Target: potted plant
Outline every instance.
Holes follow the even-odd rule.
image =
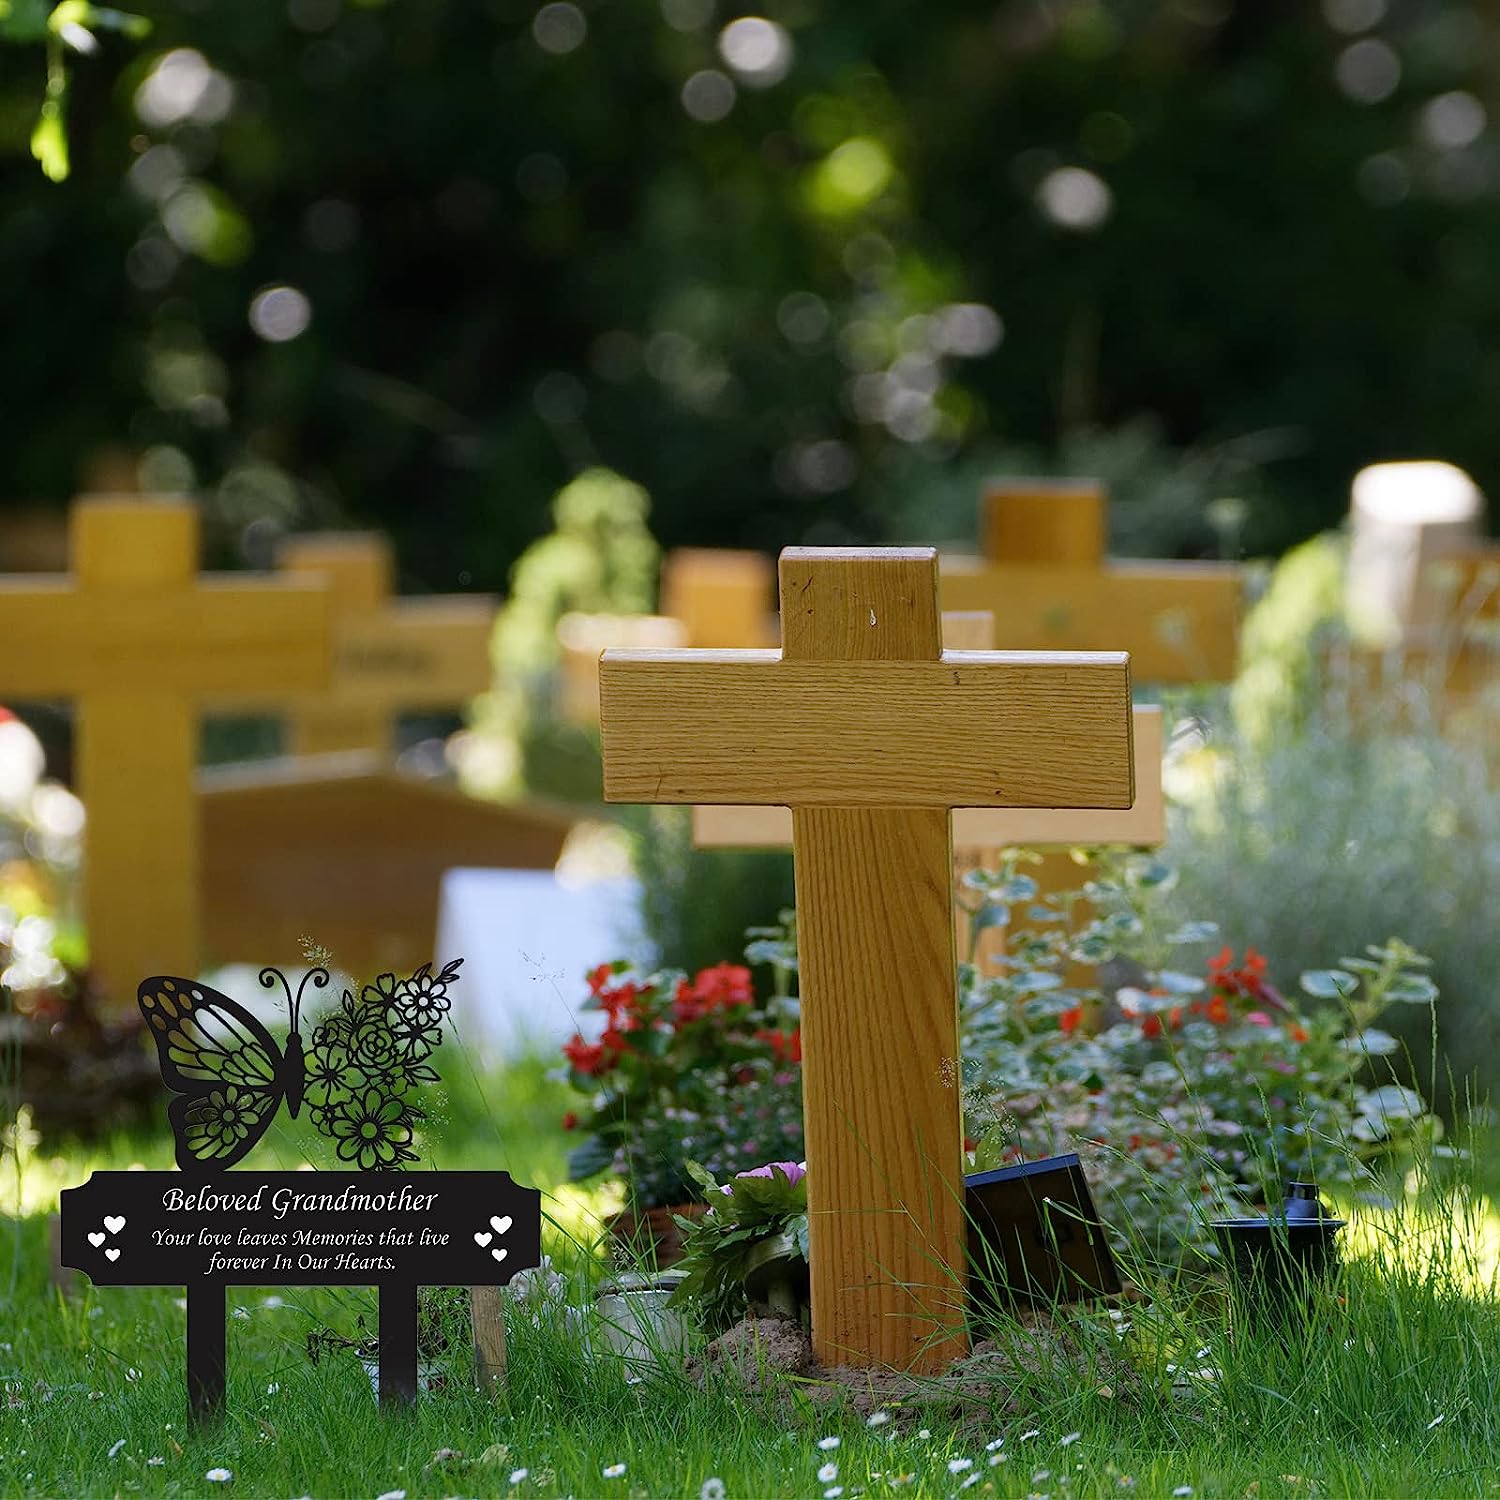
[[[452,1329],[467,1316],[465,1293],[461,1288],[422,1287],[418,1289],[417,1360],[417,1388],[422,1392],[442,1390],[446,1383],[441,1358],[454,1343]],[[377,1400],[379,1396],[379,1335],[367,1332],[366,1318],[361,1314],[356,1321],[357,1337],[349,1338],[327,1327],[312,1330],[308,1333],[305,1346],[308,1361],[316,1366],[326,1354],[352,1350],[362,1364]]]
[[[723,962],[692,975],[670,970],[644,975],[621,961],[599,965],[588,977],[589,998],[585,1008],[604,1017],[597,1041],[576,1034],[563,1048],[573,1085],[588,1094],[587,1104],[563,1121],[584,1136],[569,1158],[570,1176],[577,1182],[609,1169],[625,1179],[628,1202],[611,1226],[616,1236],[661,1266],[672,1263],[680,1252],[680,1221],[701,1213],[689,1161],[724,1176],[772,1156],[801,1157],[800,1033],[795,1024],[795,1004],[782,981],[767,1000],[757,999],[748,968]]]
[[[671,1301],[698,1301],[709,1331],[720,1332],[748,1310],[779,1315],[804,1323],[808,1322],[809,1273],[806,1162],[778,1161],[739,1173],[722,1185],[709,1173],[693,1163],[693,1176],[702,1184],[707,1202],[699,1218],[682,1221],[683,1253],[678,1269],[685,1273]]]

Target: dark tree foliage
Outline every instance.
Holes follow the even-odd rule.
[[[146,486],[199,489],[248,556],[277,527],[376,523],[395,532],[409,582],[501,588],[511,559],[544,527],[546,499],[579,467],[600,461],[646,485],[662,540],[751,545],[875,538],[956,512],[937,495],[1018,454],[1056,455],[1071,434],[1153,418],[1165,440],[1261,465],[1247,537],[1275,547],[1340,517],[1352,470],[1380,456],[1442,455],[1500,489],[1500,150],[1494,133],[1500,34],[1478,5],[1421,0],[956,0],[776,0],[765,26],[724,33],[742,12],[720,0],[286,0],[262,5],[153,0],[145,42],[110,33],[71,66],[71,177],[51,184],[25,153],[46,76],[39,48],[0,49],[0,314],[8,339],[0,422],[9,500],[62,501],[94,476],[102,453],[128,449]],[[1212,539],[1190,516],[1152,545],[1198,552]]]

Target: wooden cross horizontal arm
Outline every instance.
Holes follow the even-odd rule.
[[[482,691],[491,676],[490,647],[497,602],[486,595],[460,598],[404,599],[392,602],[383,614],[336,619],[333,625],[332,685],[314,696],[312,703],[388,712],[455,707]],[[215,696],[216,707],[285,706],[289,693],[270,689],[259,693]]]
[[[1244,571],[1234,564],[1209,562],[1106,561],[1097,569],[1026,563],[999,563],[970,558],[944,557],[941,572],[941,601],[943,610],[995,610],[1006,644],[1025,650],[1047,650],[1067,646],[1120,648],[1130,653],[1135,679],[1146,682],[1219,681],[1231,679],[1236,669],[1238,625],[1243,605]]]
[[[316,581],[248,579],[238,575],[214,581],[200,580],[185,589],[106,589],[78,591],[72,576],[0,579],[0,689],[16,697],[63,698],[135,684],[196,695],[265,687],[272,680],[285,689],[314,689],[326,683],[329,671],[327,595]]]
[[[1161,781],[1163,743],[1162,710],[1157,706],[1137,706],[1132,712],[1137,799],[1129,809],[1106,811],[1064,808],[955,808],[952,829],[955,851],[962,859],[1006,847],[1059,848],[1102,846],[1158,846],[1166,840],[1166,817]],[[777,848],[792,844],[792,820],[789,808],[757,805],[695,805],[692,817],[692,840],[697,848]]]
[[[604,652],[600,673],[606,800],[645,803],[761,803],[793,806],[1018,807],[1130,807],[1134,797],[1128,657],[1122,653],[1018,653],[948,652],[931,661],[786,660],[775,651],[611,651]]]

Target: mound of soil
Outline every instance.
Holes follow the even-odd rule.
[[[845,1408],[865,1418],[878,1409],[898,1419],[956,1422],[1019,1415],[1035,1406],[1032,1397],[1041,1380],[1055,1380],[1060,1365],[1079,1386],[1090,1383],[1113,1399],[1134,1378],[1128,1366],[1106,1342],[1094,1344],[1078,1326],[1057,1323],[1043,1317],[1019,1323],[976,1344],[970,1354],[939,1375],[918,1375],[891,1369],[824,1368],[816,1361],[809,1332],[797,1323],[776,1318],[747,1317],[712,1342],[701,1357],[688,1360],[687,1373],[700,1384],[715,1378],[730,1380],[744,1395],[791,1407],[793,1392],[820,1405]]]

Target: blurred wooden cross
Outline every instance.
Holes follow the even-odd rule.
[[[485,595],[395,597],[394,560],[390,541],[379,533],[325,533],[289,537],[278,551],[280,573],[293,578],[323,577],[330,588],[334,639],[332,680],[324,692],[296,694],[293,684],[215,707],[261,707],[287,715],[287,751],[295,756],[361,750],[392,754],[397,715],[419,709],[456,709],[491,685],[490,642],[498,601]]]
[[[1127,807],[1133,802],[1129,669],[1126,655],[943,652],[937,602],[937,562],[932,549],[789,549],[780,558],[783,650],[606,651],[601,664],[601,720],[606,800],[631,803],[754,803],[791,806],[797,888],[815,1348],[823,1362],[939,1369],[964,1350],[964,1231],[950,812],[954,806]]]
[[[70,515],[71,574],[0,577],[0,693],[21,700],[71,699],[77,710],[77,787],[88,813],[83,904],[92,966],[117,1007],[131,1003],[141,978],[158,972],[193,974],[200,959],[201,889],[199,821],[194,791],[200,702],[206,697],[269,690],[314,690],[327,683],[331,665],[327,587],[315,578],[266,580],[236,575],[198,577],[198,511],[186,503],[91,497],[76,502]]]
[[[660,613],[681,622],[689,647],[732,648],[775,645],[777,630],[774,595],[774,574],[770,558],[756,551],[680,547],[668,554],[661,575]]]
[[[1234,563],[1121,560],[1107,558],[1107,507],[1102,485],[1092,480],[995,482],[985,494],[982,511],[982,558],[942,558],[942,603],[944,610],[992,610],[1003,638],[1017,650],[1102,649],[1107,645],[1129,651],[1136,682],[1184,683],[1231,680],[1237,665],[1237,635],[1243,588],[1242,570]]]

